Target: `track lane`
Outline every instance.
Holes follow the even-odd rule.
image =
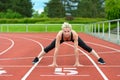
[[[110,49],[106,49],[104,46],[104,49],[101,45],[101,48],[99,45],[99,49],[96,47],[97,45],[96,46],[88,43],[91,46],[93,46],[97,52],[101,52],[100,55],[105,58],[106,62],[107,60],[107,65],[98,65],[102,70],[108,77],[110,80],[114,79],[112,80],[118,80],[119,78],[119,76],[118,76],[120,73],[117,71],[120,71],[119,66],[119,61],[120,59],[118,59],[119,57],[119,51],[112,50]],[[11,69],[9,65],[8,68],[6,64],[3,65],[1,66],[4,66],[5,69],[7,69],[8,72],[10,73],[10,72],[14,74],[13,76],[9,76],[10,77],[12,77],[10,79],[16,78],[14,76],[18,76],[18,75],[13,73],[14,70],[15,71],[19,71],[19,69],[22,70],[20,76],[22,76],[29,70],[30,66],[31,66],[33,65],[29,64],[33,58],[32,56],[39,54],[37,53],[31,53],[29,56],[31,57],[27,59],[21,59],[15,60],[13,61],[17,62],[18,67],[14,68],[14,67],[12,68],[11,66]],[[40,70],[39,69],[45,70],[44,69],[44,67],[46,67],[45,69],[48,69],[50,71],[48,67],[46,66],[50,64],[51,64],[52,60],[50,59],[53,57],[47,57],[54,54],[53,53],[54,50],[52,51],[48,54],[47,53],[46,58],[43,58],[42,61],[36,68],[32,73],[30,76],[33,80],[35,74],[39,76],[38,79],[41,78],[40,74],[43,75],[45,74],[40,73]],[[82,71],[86,71],[90,69],[88,68],[92,68],[89,70],[92,70],[90,73],[90,76],[89,76],[83,77],[83,75],[82,77],[85,78],[93,79],[94,80],[95,76],[93,72],[93,75],[91,74],[94,70],[91,69],[94,68],[89,61],[89,59],[87,62],[87,59],[83,57],[82,53],[80,56],[81,57],[80,60],[81,64],[84,64],[85,66],[81,68],[80,66],[80,70]],[[27,38],[31,38],[40,42],[44,43],[43,46],[45,46],[50,43],[50,41],[47,43],[44,42],[47,42],[45,41],[40,40],[41,35],[38,35],[34,34],[34,36],[31,36],[31,34],[25,34],[24,36],[30,36]],[[64,65],[68,62],[66,62],[62,64],[60,59],[59,61],[58,59],[58,63],[60,64],[60,67],[72,67],[73,63],[74,65],[74,60],[72,62],[68,64],[66,65],[68,66]],[[110,47],[120,50],[118,45],[112,44],[109,43],[110,44],[109,47]],[[69,77],[71,76],[66,76],[65,78],[74,79],[71,77],[74,77],[75,80],[75,78],[78,79],[75,76]],[[96,42],[98,45],[98,43],[103,45],[105,44],[103,42],[107,42],[106,41],[102,41],[102,42]],[[24,55],[26,56],[20,56],[23,57],[28,57],[28,55]],[[106,43],[105,43],[106,47],[107,45],[108,47],[108,42]],[[88,56],[90,56],[96,61],[94,62],[98,62],[90,55]],[[69,56],[67,60],[70,61],[72,61],[69,58]],[[3,79],[4,80],[2,76],[0,76],[0,79]],[[24,37],[23,36],[23,35],[20,34],[20,36]],[[55,34],[52,36],[50,37],[53,37],[55,36]],[[105,52],[109,52],[107,54],[107,56]],[[14,66],[16,65],[16,63],[14,64],[12,65]],[[52,71],[53,73],[54,71],[54,67]],[[98,71],[95,71],[95,75],[97,72]],[[19,57],[17,55],[16,59]],[[116,58],[114,59],[109,59],[111,58]],[[47,61],[49,63],[44,63]],[[110,73],[108,75],[108,72],[112,72]],[[62,75],[62,78],[60,79],[64,79]],[[87,41],[87,40],[83,38],[83,39]],[[25,68],[23,67],[21,66],[25,66]],[[81,75],[84,73],[80,73]],[[102,80],[101,78],[100,76],[100,80]],[[42,36],[44,36],[43,33]],[[48,35],[46,34],[45,34],[46,36]],[[109,53],[110,51],[111,53],[111,54]],[[80,75],[79,79],[80,78],[81,76]],[[50,77],[49,77],[50,79],[52,78]],[[4,79],[7,80],[7,78]],[[30,78],[26,79],[29,80],[29,79]],[[23,62],[25,63],[20,63]],[[92,76],[93,78],[90,77]],[[63,54],[65,54],[64,52]],[[81,56],[82,54],[82,58]],[[73,56],[73,60],[74,58]],[[50,69],[52,69],[51,67]],[[11,71],[12,69],[13,71]],[[89,75],[88,73],[87,75]],[[18,78],[20,78],[19,76]],[[37,38],[34,38],[35,37]],[[69,51],[68,52],[69,54]],[[62,56],[62,53],[61,54]],[[117,59],[119,60],[116,60]],[[22,67],[19,67],[20,66]],[[84,68],[85,67],[87,68]],[[81,70],[82,69],[84,70]],[[6,67],[5,66],[6,65]]]

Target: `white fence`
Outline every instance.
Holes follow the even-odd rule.
[[[91,27],[91,33],[89,34],[91,34],[98,37],[112,42],[117,42],[115,43],[120,44],[120,19],[117,19],[115,20],[103,21],[95,23],[89,24],[87,25]],[[113,29],[114,27],[114,31]]]

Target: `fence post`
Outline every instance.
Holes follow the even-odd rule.
[[[96,24],[94,24],[94,33],[96,37]]]
[[[102,37],[104,40],[104,32],[105,34],[104,29],[104,23],[103,21],[102,30]]]
[[[98,37],[100,37],[100,23],[98,23]]]
[[[108,31],[109,29],[108,34],[108,40],[110,40],[110,31],[111,23],[109,21],[108,26]]]
[[[93,33],[94,29],[93,31],[94,27],[93,29],[94,25],[92,24],[91,23],[92,27],[91,25],[92,29],[91,27],[92,34],[93,36]]]
[[[7,23],[7,32],[9,32],[9,25]]]
[[[91,32],[91,26],[93,25],[89,24],[88,23],[89,31],[88,29],[90,35]]]
[[[119,34],[120,30],[119,25],[119,21],[117,21],[117,43],[119,43]]]
[[[1,24],[1,32],[3,32],[3,28]]]
[[[26,24],[26,32],[28,32],[28,24]]]
[[[0,32],[2,32],[1,29],[1,23],[0,26]]]
[[[80,25],[79,24],[80,28],[80,31],[83,32],[82,28],[84,27]]]
[[[47,32],[47,23],[45,27],[45,32]]]

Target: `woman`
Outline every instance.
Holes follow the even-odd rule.
[[[95,51],[84,43],[80,38],[77,33],[73,30],[72,31],[72,27],[69,23],[65,22],[64,23],[62,26],[62,30],[58,32],[57,36],[56,37],[52,43],[41,51],[40,55],[38,55],[38,57],[36,57],[33,61],[33,63],[35,63],[39,61],[39,58],[40,58],[54,48],[55,48],[53,60],[53,63],[49,66],[58,66],[56,62],[56,60],[59,50],[60,44],[66,41],[72,41],[74,44],[74,48],[75,58],[76,58],[74,66],[81,66],[81,64],[79,62],[79,56],[78,49],[77,49],[79,45],[81,47],[88,52],[92,54],[97,58],[99,63],[101,64],[105,64],[104,60],[101,58],[100,57]]]

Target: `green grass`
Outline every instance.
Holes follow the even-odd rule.
[[[61,30],[61,24],[27,24],[29,25],[25,24],[2,24],[4,25],[0,25],[0,32],[59,32],[57,31]],[[73,25],[72,23],[73,30],[77,31],[78,32],[83,32],[84,30],[84,25],[80,25],[76,24]]]
[[[0,27],[0,32],[57,32],[61,30],[61,28],[62,24],[1,24]],[[73,30],[75,30],[77,32],[87,32],[92,31],[90,25],[86,27],[86,25],[82,24],[72,24]],[[108,30],[108,25],[110,24],[106,23],[104,25],[104,31],[107,32]],[[117,28],[117,24],[115,23],[111,23],[111,29],[115,28],[116,26]],[[99,23],[100,27],[100,32],[102,32],[103,28],[102,30],[103,26],[102,28],[103,24],[102,23],[100,25]],[[96,27],[96,31],[98,31],[98,26],[97,24]]]

